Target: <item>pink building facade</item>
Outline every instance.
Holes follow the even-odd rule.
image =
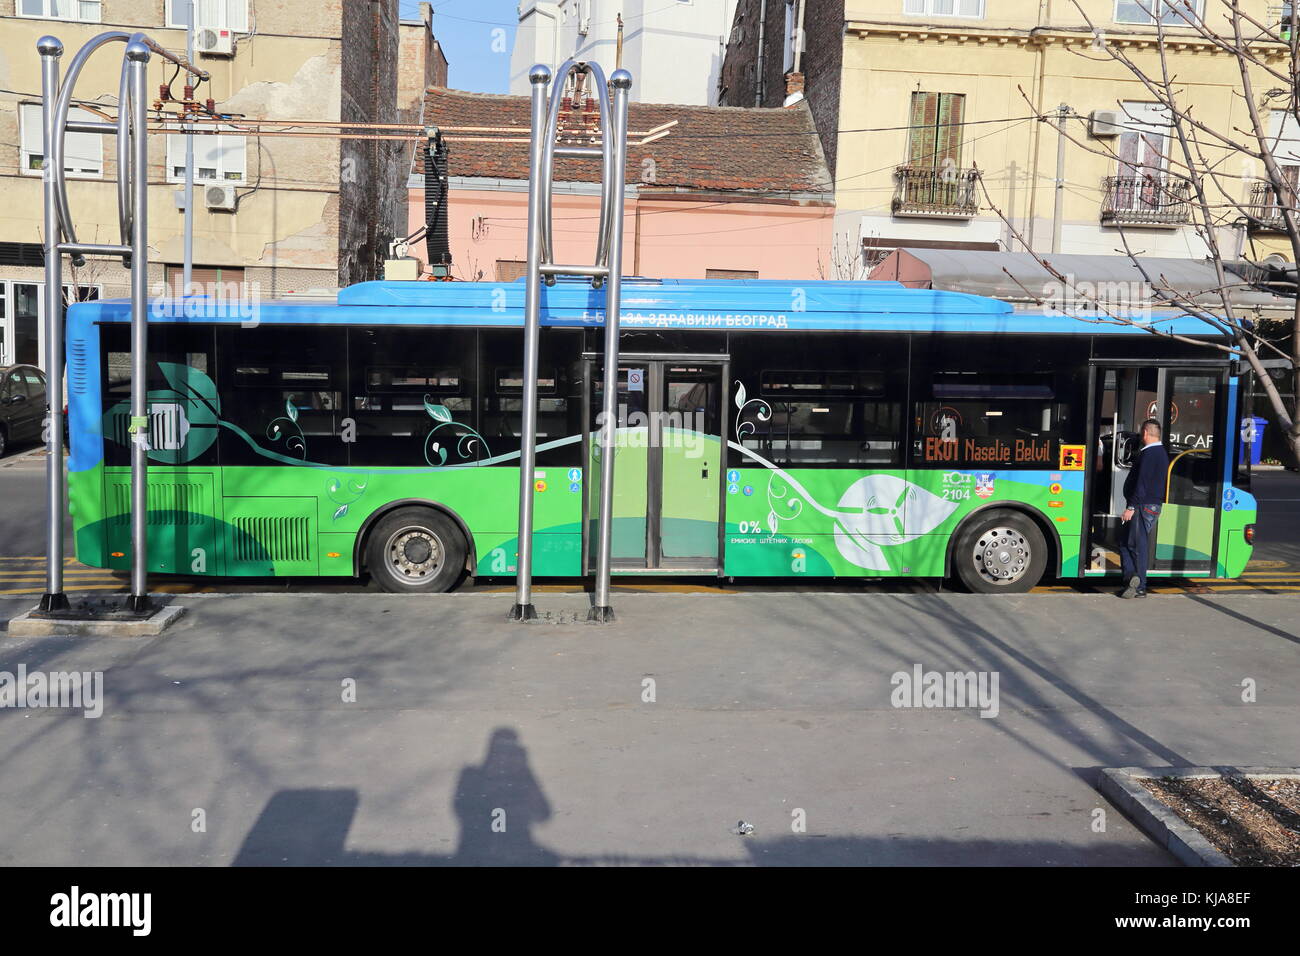
[[[750,277],[768,279],[832,278],[830,258],[834,220],[832,188],[812,122],[805,109],[739,109],[633,104],[629,119],[630,139],[625,207],[623,274],[657,278]],[[450,146],[448,220],[452,278],[470,281],[510,281],[523,273],[527,230],[527,98],[431,89],[426,99],[426,124],[442,128]],[[587,263],[593,258],[599,211],[597,162],[560,161],[556,169],[553,208],[557,262]],[[417,168],[409,189],[409,227],[412,234],[425,223],[423,172]],[[407,254],[420,260],[422,274],[429,273],[425,245],[417,242]],[[659,137],[642,145],[638,134],[657,130]],[[460,136],[456,127],[475,127]]]

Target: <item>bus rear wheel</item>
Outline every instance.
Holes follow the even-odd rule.
[[[458,583],[464,570],[467,548],[464,536],[454,522],[442,513],[429,508],[401,508],[381,519],[370,531],[367,542],[367,565],[372,577],[383,590],[392,593],[433,593],[449,591]]]
[[[1017,511],[997,510],[978,516],[963,529],[957,539],[952,559],[959,579],[973,593],[1024,593],[1036,586],[1043,576],[1047,565],[1047,544],[1042,532],[1033,520]]]

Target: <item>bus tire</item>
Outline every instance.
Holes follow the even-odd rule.
[[[419,507],[407,507],[398,509],[380,519],[369,533],[366,548],[367,566],[373,580],[384,590],[391,593],[438,593],[452,590],[459,581],[465,566],[467,547],[463,534],[451,518],[436,510]]]
[[[0,425],[0,457],[4,456],[7,450],[8,442],[7,432],[5,426]]]
[[[965,526],[957,537],[952,558],[958,579],[970,592],[987,594],[1025,593],[1037,585],[1044,575],[1048,561],[1048,546],[1044,535],[1033,519],[1018,511],[999,509],[979,514]]]

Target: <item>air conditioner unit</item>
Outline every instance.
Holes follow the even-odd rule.
[[[1095,138],[1105,138],[1117,136],[1123,132],[1125,123],[1125,117],[1123,113],[1117,110],[1095,110],[1090,114],[1089,127],[1089,134]]]
[[[198,53],[208,56],[234,56],[233,32],[229,29],[212,26],[198,26],[195,30],[195,48]]]
[[[237,201],[236,188],[230,185],[209,185],[204,188],[205,202],[208,210],[236,212]]]

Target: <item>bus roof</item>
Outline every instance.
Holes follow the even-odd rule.
[[[632,279],[622,282],[621,324],[626,329],[813,331],[817,330],[1082,334],[1146,334],[1142,326],[1020,309],[1000,300],[956,292],[907,288],[896,282],[723,279]],[[525,287],[523,279],[510,282],[373,281],[341,289],[336,301],[278,300],[221,301],[202,296],[151,301],[150,321],[292,324],[343,324],[522,327]],[[541,291],[541,325],[553,327],[601,327],[604,323],[604,290],[593,289],[588,280],[561,280]],[[1171,311],[1153,312],[1134,321],[1168,332],[1202,336],[1219,334],[1211,325],[1193,316]],[[69,309],[69,322],[128,321],[130,304],[125,299],[77,303]]]

